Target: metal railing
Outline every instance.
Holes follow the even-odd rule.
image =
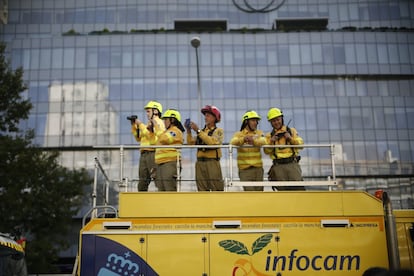
[[[269,145],[261,146],[261,148],[278,148],[282,147],[299,148],[325,148],[330,150],[330,168],[331,174],[325,176],[326,180],[310,181],[270,181],[266,180],[254,182],[255,181],[239,181],[234,175],[234,167],[237,161],[234,160],[233,155],[237,148],[242,147],[254,147],[252,146],[216,145],[177,145],[155,146],[141,146],[137,145],[131,146],[126,145],[112,146],[96,146],[93,148],[100,150],[119,150],[120,165],[119,170],[119,180],[117,181],[119,185],[119,191],[124,192],[128,192],[128,183],[131,178],[125,177],[124,170],[125,163],[124,162],[125,151],[134,149],[138,150],[142,147],[149,148],[173,148],[181,152],[187,149],[210,148],[221,148],[223,153],[223,159],[227,159],[227,164],[226,168],[228,168],[227,176],[224,177],[224,191],[227,192],[233,187],[254,186],[262,186],[266,187],[279,186],[327,186],[329,190],[338,185],[336,178],[335,167],[335,152],[334,154],[335,144],[308,144],[306,145]],[[99,170],[103,176],[105,181],[104,186],[104,205],[108,204],[109,198],[109,186],[111,182],[105,172],[97,156],[95,158],[95,174],[93,192],[93,207],[96,207],[97,184],[98,174]],[[182,189],[182,183],[180,159],[177,156],[177,190],[179,193]]]

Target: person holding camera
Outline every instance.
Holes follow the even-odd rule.
[[[257,129],[257,127],[261,118],[255,110],[249,110],[243,115],[241,129],[234,134],[230,142],[231,145],[239,146],[237,149],[237,163],[239,171],[239,177],[241,181],[263,181],[264,172],[260,146],[265,145],[266,144],[266,140],[262,131]],[[242,188],[246,191],[262,191],[264,190],[263,186],[245,186]]]
[[[302,172],[299,163],[300,159],[299,150],[303,148],[293,147],[265,147],[264,152],[269,155],[272,160],[273,164],[268,172],[270,181],[302,181]],[[284,124],[284,117],[282,111],[277,108],[270,108],[267,115],[267,118],[272,127],[272,131],[266,135],[266,145],[303,145],[303,139],[298,134],[295,128],[292,128]],[[271,187],[275,190],[305,190],[305,186],[279,186],[277,187]]]
[[[144,146],[152,146],[156,144],[155,129],[162,131],[166,130],[164,124],[161,118],[162,110],[162,106],[159,102],[153,101],[149,101],[145,107],[144,107],[148,121],[146,125],[136,116],[127,117],[131,122],[131,131],[136,141],[140,143],[141,147],[140,150],[139,173],[138,191],[148,191],[148,188],[151,181],[155,176],[156,171],[155,156],[155,148],[147,148]]]
[[[180,150],[175,148],[160,147],[155,149],[155,162],[157,165],[157,174],[155,181],[157,187],[159,191],[177,191],[177,181],[178,175],[181,170],[181,159]],[[168,109],[162,117],[165,126],[165,130],[163,130],[156,128],[155,133],[157,140],[157,145],[183,145],[183,136],[184,128],[181,123],[181,116],[178,110],[172,109]]]
[[[198,191],[224,191],[224,185],[220,163],[220,159],[222,155],[221,148],[206,147],[197,149],[197,159],[195,167],[195,172],[197,188]],[[221,121],[221,111],[215,106],[211,105],[207,105],[200,109],[205,118],[205,124],[204,128],[200,129],[197,124],[191,121],[185,124],[187,131],[187,143],[190,145],[222,145],[224,137],[224,132],[222,128],[218,128],[216,124]],[[195,138],[191,134],[192,129],[196,134]]]

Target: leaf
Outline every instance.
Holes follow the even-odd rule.
[[[246,246],[242,243],[238,241],[232,240],[224,240],[219,242],[219,245],[229,252],[235,253],[241,255],[250,255]]]
[[[271,240],[273,235],[271,234],[267,234],[260,237],[253,243],[252,248],[252,255],[258,252],[268,245]]]

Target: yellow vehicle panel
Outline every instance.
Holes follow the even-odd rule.
[[[366,193],[360,192],[284,192],[271,193],[243,192],[213,193],[120,193],[119,218],[108,219],[98,218],[92,220],[81,230],[80,275],[87,275],[156,275],[229,275],[233,276],[248,275],[309,275],[360,275],[366,269],[372,266],[381,266],[388,267],[388,255],[382,202]]]
[[[414,263],[413,258],[414,260],[413,245],[413,240],[414,228],[413,230],[414,222],[414,210],[395,210],[394,212],[395,218],[397,235],[399,251],[400,263],[401,268],[410,269],[414,270]]]

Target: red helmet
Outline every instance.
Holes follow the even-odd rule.
[[[210,113],[215,116],[216,120],[216,122],[220,122],[221,118],[221,114],[219,109],[215,106],[211,105],[206,105],[201,109],[201,113],[205,115],[205,113]]]

